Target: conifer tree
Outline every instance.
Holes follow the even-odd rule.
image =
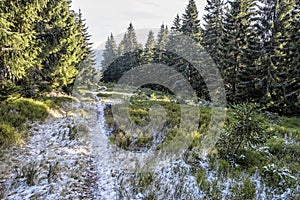
[[[125,52],[125,47],[124,40],[122,40],[119,44],[117,49],[118,55],[118,56],[122,56]],[[127,37],[125,32],[124,37],[124,38]]]
[[[117,48],[116,43],[115,41],[112,32],[110,37],[108,37],[103,54],[103,59],[101,65],[102,63],[102,68],[107,68],[117,57]]]
[[[230,2],[230,7],[227,7],[228,10],[225,14],[223,25],[224,29],[224,33],[222,37],[222,41],[221,56],[219,60],[222,74],[225,82],[225,87],[227,94],[228,101],[232,102],[236,102],[237,88],[239,83],[238,76],[239,73],[242,68],[247,67],[242,63],[246,60],[245,53],[249,46],[247,38],[251,33],[252,27],[250,21],[252,13],[252,9],[253,5],[250,0],[235,0]]]
[[[156,52],[155,59],[156,62],[161,62],[162,58],[163,60],[164,53],[166,50],[167,45],[169,38],[169,34],[168,27],[163,24],[162,24],[158,33],[157,38]]]
[[[262,57],[262,64],[260,76],[262,81],[262,85],[261,90],[263,91],[261,103],[265,104],[270,109],[276,112],[287,113],[293,113],[298,100],[299,88],[299,80],[298,78],[296,65],[292,64],[290,61],[297,57],[297,51],[294,45],[295,43],[294,39],[297,38],[297,32],[292,29],[297,27],[295,23],[297,20],[297,2],[292,0],[288,1],[279,1],[261,0],[260,3],[259,9],[261,16],[260,28],[264,33],[264,54]]]
[[[171,28],[171,31],[174,31],[179,32],[181,28],[181,20],[179,14],[177,14],[173,22],[173,24]]]
[[[0,76],[1,96],[9,95],[11,89],[16,88],[23,95],[28,96],[32,96],[45,89],[57,89],[67,91],[69,86],[73,83],[79,68],[80,62],[92,54],[91,45],[88,41],[89,37],[80,15],[78,17],[74,12],[70,10],[70,1],[62,0],[40,0],[18,1],[4,0],[0,2],[0,69],[1,73]]]
[[[197,41],[197,42],[201,42],[202,38],[202,32],[200,24],[200,20],[198,18],[198,12],[195,1],[193,0],[189,0],[189,2],[185,11],[185,12],[182,17],[182,23],[181,30],[183,33],[184,34],[191,37]]]
[[[2,64],[1,68],[5,71],[4,76],[10,79],[15,80],[22,78],[26,75],[26,70],[27,70],[35,65],[35,59],[37,55],[38,51],[35,40],[36,34],[34,30],[34,21],[37,19],[38,9],[37,7],[33,7],[29,2],[22,1],[10,1],[6,0],[1,2],[0,6],[1,14],[1,30],[0,34],[1,59],[2,57],[1,64]]]
[[[82,13],[80,9],[79,9],[78,13],[76,16],[76,23],[78,27],[78,30],[80,30],[80,39],[84,40],[83,41],[82,45],[81,43],[82,49],[84,56],[83,60],[87,60],[91,59],[90,61],[93,66],[95,63],[94,57],[94,53],[92,49],[92,45],[93,45],[90,41],[91,36],[88,32],[88,28],[86,24],[85,23],[85,19],[83,19]],[[116,43],[115,45],[115,50],[116,48]],[[112,35],[111,37],[113,37]]]
[[[203,39],[202,43],[206,50],[214,60],[216,64],[220,63],[219,59],[221,56],[222,43],[223,31],[223,26],[222,22],[223,16],[223,4],[222,0],[207,0],[207,4],[205,8],[207,12],[207,13],[204,17],[205,25],[205,29],[203,32]]]
[[[168,33],[169,35],[168,27],[163,24],[162,24],[157,36],[157,44],[156,48],[161,50],[164,51],[166,50],[166,46],[168,41]]]
[[[168,50],[175,49],[179,50],[183,48],[180,45],[179,36],[182,34],[181,29],[181,20],[179,16],[179,14],[178,13],[173,21],[173,24],[172,24],[168,40],[167,45],[166,45]],[[169,59],[174,61],[175,63],[179,64],[180,62],[180,57],[178,57],[173,54],[174,55],[170,54],[168,56]]]
[[[7,90],[12,90],[20,79],[26,79],[28,72],[34,68],[39,66],[39,61],[36,57],[41,50],[36,39],[38,34],[35,29],[35,23],[39,17],[39,12],[44,6],[46,1],[42,1],[39,3],[36,1],[12,1],[6,0],[0,2],[0,29],[0,69],[1,73],[0,82],[2,95],[5,96],[5,93],[11,93]]]
[[[92,48],[92,44],[90,41],[90,37],[91,37],[88,33],[88,29],[82,16],[81,10],[80,9],[78,13],[76,16],[76,20],[78,28],[78,30],[81,30],[80,36],[78,39],[83,43],[80,43],[81,48],[84,55],[83,59],[80,63],[78,70],[78,74],[76,78],[76,85],[71,87],[70,89],[75,89],[77,85],[78,86],[82,87],[83,86],[87,87],[88,89],[92,89],[99,80],[100,76],[95,67],[96,63],[95,58],[95,54]]]
[[[299,85],[299,75],[295,74],[298,70],[293,66],[291,61],[293,57],[295,52],[296,48],[293,49],[294,44],[293,37],[293,26],[294,23],[297,19],[297,15],[294,11],[296,4],[296,0],[289,0],[285,1],[278,1],[278,8],[275,7],[274,14],[275,14],[277,9],[277,16],[274,21],[274,26],[273,33],[272,42],[274,49],[274,54],[271,58],[272,64],[274,64],[276,69],[274,73],[274,85],[272,93],[271,91],[271,96],[277,111],[283,113],[287,113],[294,112],[294,105],[297,100],[297,93],[299,94],[300,87],[297,83],[297,81]]]
[[[151,63],[153,61],[154,57],[155,50],[156,44],[154,33],[153,31],[149,31],[149,32],[146,44],[145,45],[144,62],[147,63]]]
[[[137,41],[137,37],[133,26],[132,23],[130,23],[126,33],[124,36],[123,41],[121,42],[124,47],[124,51],[125,53],[130,52],[132,52],[138,49],[139,46]]]

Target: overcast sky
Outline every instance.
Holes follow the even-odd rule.
[[[89,28],[89,32],[92,36],[91,40],[94,42],[94,48],[99,48],[106,41],[107,37],[111,32],[116,36],[126,31],[127,28],[130,22],[132,22],[136,30],[143,29],[152,29],[159,28],[162,23],[171,26],[174,19],[177,13],[181,16],[189,0],[73,0],[72,7],[76,12],[80,8]],[[200,16],[202,16],[206,0],[196,0]],[[138,38],[140,42],[144,42],[142,38]]]

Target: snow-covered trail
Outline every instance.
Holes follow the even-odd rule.
[[[0,199],[95,199],[118,199],[116,182],[117,174],[114,165],[114,147],[110,145],[108,137],[108,131],[105,127],[104,108],[106,104],[102,103],[99,104],[100,111],[97,117],[97,111],[96,104],[84,101],[82,102],[74,102],[69,106],[66,112],[73,113],[68,116],[60,116],[50,117],[44,122],[35,122],[30,125],[29,135],[28,139],[24,145],[5,149],[0,152]]]
[[[153,154],[150,152],[131,152],[123,150],[110,143],[109,138],[110,131],[106,126],[104,113],[105,105],[119,102],[116,100],[111,102],[99,103],[98,105],[90,101],[75,102],[67,109],[68,116],[62,116],[51,117],[42,123],[38,122],[32,123],[29,131],[30,135],[24,146],[12,147],[0,152],[0,199],[10,199],[14,200],[33,199],[47,199],[51,200],[62,199],[85,199],[106,200],[129,199],[145,199],[151,192],[158,193],[157,198],[162,199],[173,199],[179,197],[185,198],[186,196],[175,195],[177,190],[170,185],[186,188],[184,193],[190,194],[191,188],[194,194],[198,194],[196,187],[195,180],[190,174],[188,167],[181,161],[178,162],[184,173],[182,173],[185,180],[172,177],[168,178],[172,171],[178,171],[177,168],[173,170],[173,165],[162,168],[154,164],[154,168],[151,173],[153,177],[153,182],[147,186],[140,186],[140,177],[144,175],[138,174],[144,165],[143,161],[147,160]],[[186,186],[182,186],[183,182],[188,183]],[[158,189],[157,184],[161,186]],[[179,166],[175,162],[175,166]],[[167,195],[164,191],[168,191]]]
[[[113,153],[116,149],[110,144],[108,136],[108,131],[105,126],[105,122],[104,113],[105,104],[99,103],[97,111],[99,112],[93,117],[96,119],[87,125],[90,129],[89,138],[89,148],[91,153],[90,155],[92,159],[91,164],[95,166],[93,166],[96,177],[96,186],[94,186],[93,199],[106,200],[111,200],[118,199],[117,194],[117,172],[113,169],[115,169],[115,164],[114,166],[115,161]]]

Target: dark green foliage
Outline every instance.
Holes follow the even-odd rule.
[[[221,63],[220,62],[219,60],[221,56],[222,42],[222,38],[224,33],[223,30],[223,21],[222,23],[223,15],[223,4],[222,0],[207,0],[207,4],[205,8],[207,12],[207,13],[204,17],[205,24],[205,28],[203,32],[203,39],[202,43],[203,45],[210,54],[216,63],[217,64]]]
[[[290,170],[286,167],[281,167],[277,166],[274,164],[270,164],[263,167],[262,174],[264,177],[266,181],[269,186],[278,188],[280,190],[284,190],[287,188],[294,187],[296,183],[297,185],[297,181],[296,177],[293,176]]]
[[[265,119],[260,115],[258,111],[259,107],[255,104],[243,104],[239,105],[233,105],[233,117],[227,124],[223,134],[221,138],[220,144],[224,149],[227,155],[235,157],[238,152],[242,149],[254,148],[259,145],[265,142],[267,136],[264,132],[265,128]]]
[[[73,84],[75,77],[78,73],[80,63],[88,57],[92,52],[88,34],[82,18],[81,13],[77,14],[70,10],[70,1],[62,0],[49,0],[15,1],[5,0],[0,2],[0,15],[1,19],[0,26],[0,76],[1,98],[6,98],[11,94],[15,92],[21,93],[23,96],[28,97],[36,96],[40,91],[49,91],[53,89],[59,90],[70,91],[69,87]]]
[[[255,185],[248,177],[244,179],[242,185],[236,185],[236,186],[231,188],[231,191],[233,194],[231,198],[231,199],[238,200],[242,199],[249,200],[255,199],[255,195],[256,191]]]
[[[145,188],[150,185],[153,181],[153,176],[151,172],[146,172],[144,173],[139,173],[138,175],[139,181],[139,185],[140,187]]]
[[[112,51],[110,45],[107,45],[107,47],[104,52],[108,53],[107,54],[104,58],[103,63],[109,64],[109,66],[104,66],[103,71],[103,76],[102,81],[106,82],[117,82],[122,75],[126,72],[133,68],[141,65],[144,63],[143,54],[144,54],[142,49],[140,45],[138,44],[136,34],[132,24],[131,22],[126,32],[124,35],[123,39],[119,45],[118,49],[119,49],[118,55],[119,55],[116,59],[112,60],[106,60],[114,57],[114,51]],[[112,43],[112,39],[110,38],[107,43],[107,44]]]
[[[299,67],[294,61],[298,59],[298,52],[299,48],[295,48],[299,37],[299,28],[297,28],[297,19],[299,23],[299,9],[296,7],[300,5],[295,1],[278,1],[260,0],[259,11],[260,16],[257,25],[259,31],[260,29],[260,36],[263,42],[263,46],[259,62],[261,62],[258,76],[260,81],[256,83],[259,86],[262,93],[260,99],[261,102],[265,104],[268,109],[277,112],[285,114],[290,114],[299,112],[299,77]]]
[[[243,68],[247,66],[242,62],[245,58],[244,54],[248,47],[247,37],[249,36],[252,28],[251,25],[250,20],[253,14],[251,11],[253,4],[248,0],[237,0],[233,1],[230,1],[224,16],[223,23],[223,29],[224,33],[221,35],[222,43],[221,48],[219,54],[219,58],[217,58],[218,64],[221,70],[225,84],[225,88],[227,93],[227,97],[228,101],[233,102],[237,102],[237,90],[239,83],[239,79],[238,75]]]
[[[114,60],[114,62],[110,64],[110,66],[103,72],[103,76],[102,81],[107,83],[110,82],[117,82],[123,75],[125,73],[131,69],[135,67],[139,66],[143,63],[143,59],[142,57],[143,53],[141,50],[137,50],[135,51],[126,53]]]
[[[184,14],[182,16],[182,24],[181,29],[182,33],[189,36],[199,42],[202,40],[202,31],[200,25],[200,21],[198,17],[198,12],[195,1],[193,0],[189,0],[189,2],[186,9]]]
[[[172,67],[184,75],[199,97],[209,100],[208,90],[202,77],[192,65],[179,56],[164,50],[173,48],[185,54],[185,48],[191,48],[184,45],[178,36],[186,35],[196,40],[198,44],[202,44],[211,56],[217,65],[223,78],[228,102],[232,103],[255,102],[259,103],[270,111],[282,114],[297,115],[300,107],[299,94],[300,89],[299,70],[299,29],[300,25],[299,3],[294,0],[285,2],[279,1],[261,0],[257,2],[246,0],[234,0],[227,3],[220,0],[211,0],[207,1],[204,30],[202,32],[195,1],[190,0],[181,18],[177,14],[169,34],[166,26],[162,25],[158,35],[156,47],[150,51],[149,46],[154,46],[153,34],[149,34],[149,38],[144,52],[135,50],[140,49],[137,43],[136,36],[131,23],[123,40],[119,45],[119,56],[129,51],[136,52],[125,56],[110,66],[109,73],[104,73],[104,81],[116,82],[128,70],[145,63],[161,63]],[[156,85],[151,89],[164,90]],[[195,53],[202,53],[195,49]]]

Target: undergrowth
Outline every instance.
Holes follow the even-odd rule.
[[[129,111],[131,121],[140,127],[147,126],[150,122],[150,112],[154,105],[162,106],[166,112],[166,120],[162,130],[159,134],[163,135],[162,139],[159,144],[155,144],[157,150],[167,146],[176,148],[177,144],[175,138],[183,138],[190,137],[191,141],[187,150],[188,158],[186,162],[192,166],[195,176],[200,188],[206,195],[207,199],[219,199],[224,197],[224,188],[228,181],[231,181],[229,187],[230,195],[224,198],[239,199],[252,199],[256,198],[257,193],[266,193],[266,197],[269,198],[286,193],[288,198],[299,198],[300,192],[296,190],[300,174],[300,168],[299,164],[300,160],[300,119],[296,117],[281,117],[274,113],[266,113],[260,109],[259,105],[253,104],[248,104],[234,105],[228,108],[224,127],[216,146],[208,152],[207,156],[209,164],[208,170],[203,168],[199,165],[202,156],[198,153],[202,147],[200,142],[208,131],[211,118],[211,107],[194,106],[200,110],[198,129],[190,133],[182,131],[179,126],[181,122],[180,109],[180,104],[168,96],[160,96],[163,94],[150,94],[141,93],[130,100]],[[121,148],[129,150],[148,148],[154,145],[154,139],[158,136],[147,129],[124,129],[128,131],[125,133],[122,127],[118,127],[114,120],[109,106],[105,112],[107,123],[113,133],[110,137],[110,141],[116,144]],[[116,105],[121,113],[126,111],[126,105],[122,104]],[[261,183],[261,191],[256,191],[257,178]],[[214,176],[216,179],[209,179],[208,176]],[[159,112],[154,115],[159,117]]]
[[[25,124],[29,121],[44,121],[47,117],[49,108],[53,108],[53,109],[61,107],[64,103],[68,101],[72,101],[72,98],[68,97],[49,97],[43,96],[36,99],[32,99],[20,97],[12,97],[0,102],[0,146],[7,146],[13,144],[18,144],[22,143],[24,138],[27,134],[27,128]]]

